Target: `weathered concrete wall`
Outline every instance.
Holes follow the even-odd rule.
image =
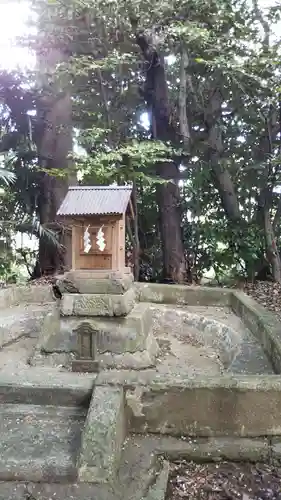
[[[226,306],[230,306],[230,297],[233,290],[220,288],[179,285],[135,283],[135,286],[138,293],[139,300],[142,302],[163,303],[168,304],[185,305],[189,305]]]
[[[0,309],[15,306],[21,304],[25,304],[40,303],[44,304],[48,302],[53,302],[54,300],[52,293],[51,287],[45,285],[39,286],[33,286],[12,286],[5,289],[0,289]]]
[[[126,394],[127,404],[132,432],[149,432],[179,436],[183,435],[196,436],[225,436],[229,435],[246,437],[273,436],[281,434],[281,377],[267,375],[262,377],[250,376],[229,377],[225,376],[209,378],[200,377],[178,381],[160,379],[152,381],[145,386],[137,384],[130,387],[129,379]]]
[[[281,329],[280,322],[274,314],[267,310],[250,297],[243,292],[239,291],[233,291],[231,295],[231,306],[234,312],[241,317],[244,323],[251,331],[261,345],[268,356],[276,373],[281,373]]]

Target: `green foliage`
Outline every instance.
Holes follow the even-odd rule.
[[[271,187],[267,203],[279,246],[281,237],[279,212],[280,198],[275,189],[280,185],[280,91],[281,53],[279,35],[272,36],[274,25],[280,18],[280,8],[275,7],[263,12],[245,1],[219,0],[137,0],[103,1],[73,0],[66,2],[55,0],[34,0],[33,6],[38,16],[38,33],[23,41],[42,55],[42,51],[60,50],[63,56],[55,71],[46,72],[42,84],[42,75],[36,72],[29,75],[0,75],[0,95],[4,105],[0,126],[2,151],[14,154],[10,167],[14,182],[0,171],[0,179],[8,181],[4,191],[11,197],[5,217],[15,229],[19,227],[55,242],[54,235],[38,224],[38,200],[42,175],[48,175],[63,180],[70,174],[66,169],[51,169],[39,166],[37,154],[37,118],[27,118],[27,110],[37,109],[39,97],[47,90],[51,93],[56,89],[72,91],[73,123],[78,132],[78,142],[86,154],[73,156],[74,168],[86,184],[135,183],[137,194],[138,230],[141,248],[140,257],[142,264],[154,267],[154,278],[158,279],[161,272],[161,241],[159,233],[157,186],[165,181],[159,176],[159,164],[180,164],[182,229],[185,249],[193,275],[200,279],[204,271],[213,269],[219,282],[241,274],[252,277],[266,254],[265,233],[259,218],[260,201],[264,186]],[[166,143],[152,140],[150,127],[147,131],[141,124],[142,113],[150,113],[144,84],[147,68],[136,42],[138,30],[145,34],[151,47],[168,58],[165,68],[169,95],[171,135]],[[186,111],[191,137],[186,154],[180,124],[180,93],[186,88]],[[240,214],[235,221],[228,218],[223,195],[232,188]],[[231,185],[226,183],[224,193],[218,181],[227,172]],[[182,77],[181,59],[184,51],[188,55],[183,82]],[[7,125],[7,108],[11,124]]]
[[[165,182],[156,176],[154,167],[156,163],[167,162],[172,162],[175,155],[180,153],[179,152],[161,142],[153,141],[141,141],[133,140],[128,143],[111,150],[101,151],[81,159],[82,158],[76,158],[76,164],[83,176],[83,181],[87,184],[111,183],[116,182],[121,184],[125,182],[131,182],[135,180],[141,181],[149,184]]]

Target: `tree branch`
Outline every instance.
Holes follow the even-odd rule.
[[[258,4],[258,0],[252,0],[254,13],[256,17],[256,18],[260,23],[263,29],[264,33],[264,38],[263,42],[267,49],[269,47],[270,39],[270,26],[262,14],[262,12]]]

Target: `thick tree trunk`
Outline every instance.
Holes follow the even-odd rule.
[[[173,282],[184,282],[186,279],[186,271],[184,247],[183,243],[181,227],[181,215],[179,206],[180,196],[178,184],[178,166],[174,163],[170,162],[156,165],[156,169],[159,176],[168,182],[159,184],[156,188],[159,211],[159,221],[162,244],[164,279]],[[165,141],[174,140],[175,136],[175,132],[170,122],[170,113],[168,95],[168,89],[165,72],[164,61],[157,49],[144,33],[136,31],[136,40],[142,52],[145,61],[146,77],[144,96],[151,114],[152,124],[152,134],[153,138]]]
[[[263,177],[261,181],[260,193],[258,198],[257,217],[257,222],[264,234],[265,248],[266,257],[271,269],[272,277],[276,282],[281,282],[281,264],[280,255],[276,243],[275,229],[280,215],[280,204],[278,204],[274,219],[272,219],[271,214],[273,194],[273,187],[276,180],[276,173],[271,162],[267,161],[273,153],[272,146],[275,143],[277,136],[280,132],[280,118],[276,109],[272,107],[270,115],[265,120],[266,123],[265,132],[260,138],[258,146],[254,152],[254,158],[257,163],[264,163]]]
[[[69,179],[68,173],[69,161],[68,157],[71,152],[72,148],[71,104],[70,95],[66,93],[55,99],[50,103],[49,107],[44,113],[42,138],[38,146],[40,166],[47,170],[52,169],[63,172],[64,177],[53,175],[49,175],[45,172],[42,173],[39,207],[40,224],[55,230],[62,247],[57,246],[43,238],[40,239],[39,250],[39,261],[41,274],[53,274],[66,268],[71,267],[71,240],[69,230],[57,221],[57,211],[68,189]]]
[[[274,232],[269,211],[264,209],[264,227],[266,246],[266,251],[267,257],[272,269],[272,274],[274,281],[281,283],[281,264],[280,255],[277,248],[275,235]]]
[[[271,200],[271,191],[269,186],[265,186],[261,191],[259,196],[258,205],[257,221],[259,224],[264,234],[265,246],[265,251],[268,263],[270,264],[272,274],[272,278],[277,282],[281,282],[281,264],[280,255],[277,247],[275,234],[270,212]]]
[[[70,162],[69,156],[72,151],[72,113],[71,98],[68,88],[68,82],[56,81],[51,75],[51,84],[47,75],[54,73],[57,64],[66,58],[57,48],[50,48],[38,54],[39,64],[42,74],[42,84],[46,91],[38,104],[38,123],[37,146],[40,167],[45,170],[42,174],[40,189],[39,208],[40,223],[53,230],[57,234],[60,245],[55,245],[46,238],[41,238],[39,242],[39,261],[37,267],[39,274],[55,274],[71,267],[71,234],[67,227],[63,227],[57,220],[57,211],[67,191],[71,179],[69,173]],[[51,169],[56,170],[50,176],[46,171]]]
[[[164,279],[171,282],[180,283],[186,281],[186,264],[183,245],[183,240],[181,226],[180,198],[178,186],[170,181],[168,184],[160,184],[157,188],[157,197],[159,210],[160,230],[162,244]],[[170,170],[170,165],[167,166]]]

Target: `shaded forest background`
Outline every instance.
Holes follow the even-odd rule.
[[[118,0],[32,0],[31,7],[30,34],[17,42],[36,53],[37,66],[29,71],[0,72],[0,152],[1,156],[0,227],[0,278],[7,282],[18,280],[17,265],[24,263],[31,278],[55,274],[71,266],[69,258],[70,232],[56,220],[56,212],[70,184],[132,184],[136,219],[128,225],[127,238],[128,261],[133,267],[135,279],[174,282],[200,282],[205,273],[212,270],[215,283],[228,284],[238,279],[270,279],[281,283],[281,57],[281,38],[276,27],[281,18],[281,3],[262,10],[257,0]],[[37,235],[39,249],[15,248],[14,236],[17,231]]]

